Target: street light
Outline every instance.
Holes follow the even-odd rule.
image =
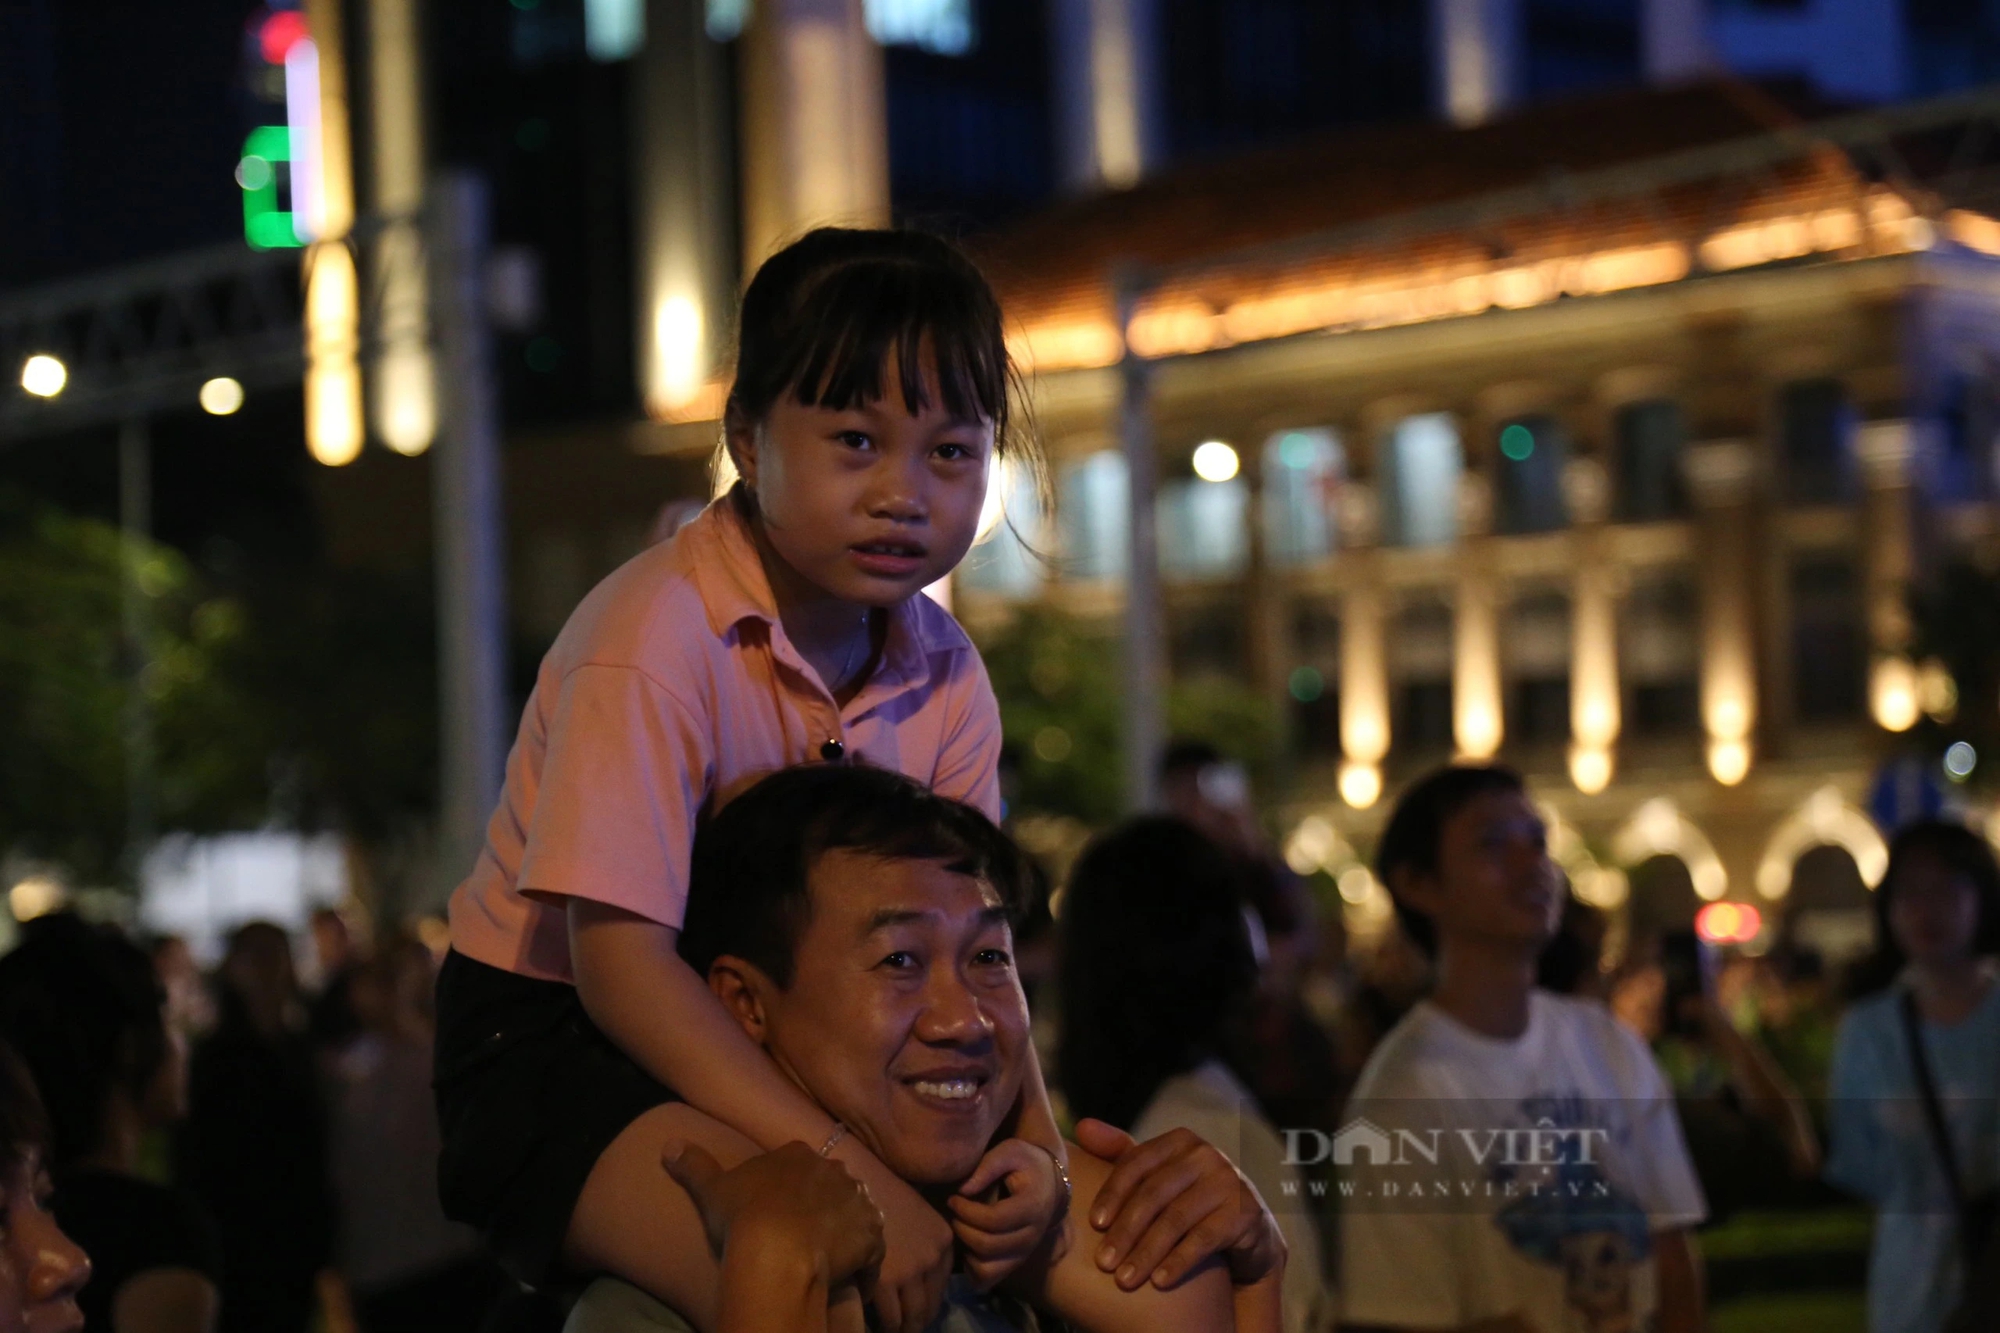
[[[31,395],[47,399],[52,398],[61,393],[67,383],[67,369],[62,361],[50,354],[33,354],[23,364],[20,376],[21,387]]]
[[[1233,447],[1223,441],[1211,440],[1198,446],[1194,453],[1192,463],[1196,475],[1205,481],[1218,483],[1230,480],[1237,475],[1240,465],[1239,456]]]
[[[231,415],[240,409],[245,399],[244,387],[234,378],[224,376],[210,379],[201,386],[198,396],[199,405],[210,414],[220,416]]]

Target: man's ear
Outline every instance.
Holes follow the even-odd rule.
[[[767,996],[777,989],[768,976],[756,965],[738,957],[724,954],[711,964],[707,979],[711,991],[754,1043],[763,1043],[768,1023]]]
[[[1435,922],[1437,918],[1442,885],[1438,874],[1423,872],[1405,863],[1392,872],[1389,888],[1394,898],[1430,918]]]

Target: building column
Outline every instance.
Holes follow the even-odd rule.
[[[1129,187],[1156,165],[1162,148],[1159,61],[1158,0],[1049,0],[1056,110],[1059,169],[1064,187],[1074,192]]]
[[[1877,724],[1892,732],[1906,731],[1916,723],[1921,712],[1917,670],[1908,655],[1915,635],[1907,599],[1914,566],[1909,466],[1912,455],[1912,428],[1906,419],[1870,422],[1858,432],[1857,448],[1865,483],[1863,511],[1863,592],[1870,653],[1869,709]]]
[[[1490,120],[1513,103],[1518,95],[1521,36],[1520,0],[1431,0],[1436,100],[1439,109],[1454,125],[1471,126]]]
[[[657,420],[713,418],[721,404],[702,401],[717,369],[734,296],[733,248],[728,203],[729,167],[722,53],[705,32],[703,0],[647,0],[646,27],[650,37],[633,63],[636,325],[637,380],[647,413]]]
[[[1498,752],[1504,738],[1504,709],[1499,641],[1500,585],[1495,569],[1494,539],[1490,535],[1492,502],[1490,481],[1484,473],[1468,470],[1461,475],[1459,502],[1460,538],[1454,613],[1452,699],[1454,740],[1460,758],[1476,761],[1491,760]]]
[[[759,0],[741,39],[741,98],[743,263],[746,274],[801,233],[820,225],[883,226],[889,221],[888,155],[883,53],[866,28],[863,0]]]
[[[375,243],[374,278],[378,295],[376,337],[368,384],[371,421],[376,436],[394,452],[412,456],[428,450],[437,432],[436,382],[430,340],[426,266],[421,228],[426,168],[422,44],[414,0],[368,0],[369,111],[368,120],[373,206],[384,226]]]
[[[1337,781],[1343,801],[1356,808],[1368,808],[1380,797],[1383,787],[1381,764],[1391,744],[1391,717],[1385,629],[1385,600],[1381,583],[1379,552],[1371,546],[1342,552],[1343,567],[1340,630],[1339,727],[1343,760]]]
[[[1752,446],[1741,440],[1723,440],[1689,446],[1685,469],[1700,513],[1698,551],[1702,634],[1700,699],[1710,772],[1719,783],[1734,786],[1747,776],[1753,758],[1757,708],[1756,647],[1754,592],[1756,585],[1751,536],[1751,507],[1755,462]]]
[[[1575,558],[1571,614],[1571,746],[1568,764],[1573,784],[1586,795],[1605,789],[1615,772],[1615,747],[1622,725],[1621,692],[1617,659],[1617,607],[1621,576],[1612,559],[1612,546],[1605,526],[1609,505],[1609,483],[1602,463],[1596,457],[1580,456],[1568,463],[1563,480],[1565,494],[1575,527],[1572,536]]]
[[[1247,676],[1255,692],[1277,710],[1277,750],[1282,756],[1290,747],[1288,672],[1292,659],[1290,602],[1270,560],[1267,493],[1263,442],[1267,432],[1239,445],[1240,474],[1247,496],[1245,511],[1247,557],[1243,586]]]

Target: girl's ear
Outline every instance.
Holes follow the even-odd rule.
[[[732,410],[724,418],[724,443],[731,462],[746,486],[754,492],[757,482],[757,462],[756,451],[758,425]]]
[[[712,992],[753,1042],[761,1043],[764,1039],[768,1018],[764,997],[771,985],[770,979],[754,964],[733,956],[724,955],[711,964],[707,980]]]

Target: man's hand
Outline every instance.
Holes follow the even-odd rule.
[[[859,1158],[857,1166],[865,1186],[883,1215],[886,1252],[869,1285],[864,1274],[864,1293],[875,1308],[883,1333],[921,1333],[942,1309],[954,1257],[952,1226],[921,1195],[871,1156]]]
[[[1274,1219],[1254,1188],[1221,1152],[1186,1129],[1176,1129],[1143,1143],[1105,1122],[1085,1118],[1076,1125],[1076,1141],[1087,1150],[1116,1164],[1093,1204],[1091,1226],[1106,1233],[1094,1259],[1124,1290],[1134,1290],[1149,1280],[1162,1289],[1172,1286],[1208,1257],[1223,1254],[1236,1286],[1253,1285],[1284,1265],[1288,1249]]]
[[[989,1149],[974,1172],[947,1202],[953,1216],[952,1228],[965,1252],[965,1269],[982,1291],[999,1283],[1036,1252],[1051,1232],[1061,1227],[1068,1198],[1050,1152],[1021,1138],[1008,1138]],[[1005,1197],[986,1202],[982,1197],[1004,1182]]]
[[[695,1144],[667,1144],[662,1155],[662,1166],[687,1191],[701,1216],[717,1261],[722,1263],[731,1235],[755,1236],[759,1247],[779,1247],[812,1263],[827,1286],[837,1285],[880,1263],[884,1252],[883,1218],[866,1191],[839,1163],[823,1159],[803,1144],[794,1142],[748,1159],[726,1172],[707,1151]]]

